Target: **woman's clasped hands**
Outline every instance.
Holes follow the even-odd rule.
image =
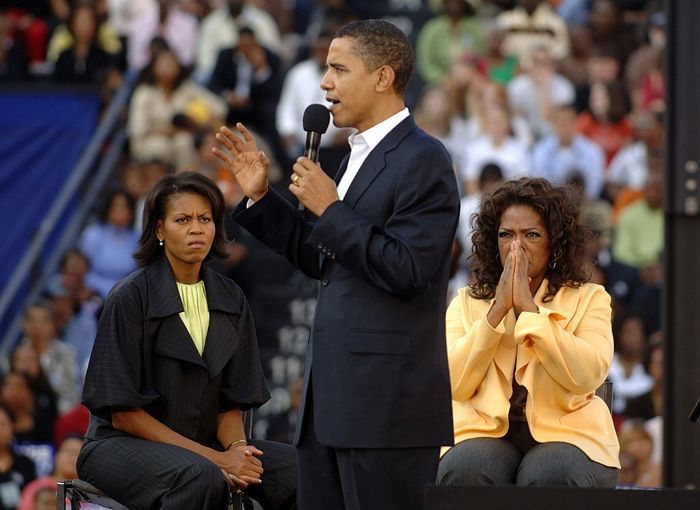
[[[264,470],[260,458],[264,453],[253,445],[241,444],[219,453],[218,464],[222,471],[230,482],[235,488],[243,489],[247,488],[250,484],[258,484],[262,482],[261,477]]]
[[[505,263],[496,289],[494,302],[487,315],[487,320],[492,327],[496,327],[512,308],[517,318],[522,311],[538,312],[538,308],[534,301],[533,294],[531,287],[532,280],[528,274],[529,263],[526,251],[519,240],[513,240],[509,245]]]

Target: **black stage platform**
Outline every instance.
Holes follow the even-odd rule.
[[[700,490],[666,489],[591,489],[556,487],[522,487],[500,486],[446,487],[433,485],[426,488],[424,510],[616,510],[700,510]]]

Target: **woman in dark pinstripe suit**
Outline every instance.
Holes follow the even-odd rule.
[[[85,381],[83,401],[91,412],[90,426],[78,460],[78,475],[131,509],[225,509],[231,488],[244,488],[267,508],[289,508],[294,505],[296,468],[292,446],[268,443],[252,445],[245,440],[240,411],[263,404],[269,397],[260,361],[252,313],[238,285],[203,264],[208,258],[225,256],[224,200],[216,184],[199,173],[184,173],[164,177],[151,191],[146,201],[143,231],[135,257],[141,268],[114,287],[106,300]]]

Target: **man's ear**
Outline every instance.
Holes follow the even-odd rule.
[[[384,92],[389,89],[393,88],[393,84],[395,79],[395,74],[394,70],[389,66],[385,65],[380,67],[377,71],[377,76],[375,86],[376,92]]]

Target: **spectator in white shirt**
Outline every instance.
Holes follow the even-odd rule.
[[[573,172],[577,171],[581,173],[584,179],[586,196],[590,199],[599,198],[603,187],[605,160],[604,152],[596,143],[582,135],[576,133],[576,123],[577,115],[573,105],[563,105],[556,108],[554,116],[554,133],[541,140],[533,149],[533,164],[535,174],[545,178],[558,185],[563,185]]]
[[[541,47],[533,53],[532,64],[525,73],[513,79],[507,86],[507,91],[511,107],[515,112],[520,113],[527,119],[536,139],[551,134],[552,128],[550,123],[554,107],[559,105],[572,103],[575,98],[575,89],[569,80],[556,72],[554,63],[546,48]]]
[[[465,158],[466,164],[462,171],[462,177],[468,193],[477,192],[479,175],[482,168],[486,163],[497,163],[503,170],[505,180],[531,175],[531,169],[530,158],[527,146],[513,136],[509,112],[503,107],[494,107],[487,113],[484,136],[480,137],[465,146]]]

